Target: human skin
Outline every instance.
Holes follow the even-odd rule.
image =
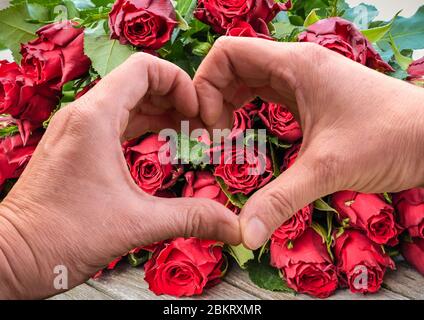
[[[247,202],[240,215],[243,243],[251,249],[259,248],[271,235],[274,230],[301,208],[321,197],[342,190],[351,190],[368,193],[395,192],[424,185],[424,166],[422,162],[424,154],[424,90],[403,81],[397,80],[363,66],[327,49],[311,43],[280,43],[258,39],[221,37],[216,43],[198,70],[194,79],[199,101],[201,118],[209,129],[230,127],[232,111],[258,96],[267,101],[286,104],[300,123],[303,131],[303,144],[295,164],[274,181],[255,193]]]
[[[62,264],[69,269],[69,288],[84,281],[115,258],[137,246],[179,236],[196,236],[236,244],[242,241],[250,248],[259,247],[271,233],[295,212],[320,196],[346,189],[368,192],[397,191],[424,184],[424,168],[420,163],[424,150],[424,115],[421,108],[424,100],[424,91],[373,71],[329,51],[310,44],[280,44],[265,40],[221,38],[216,44],[200,68],[193,82],[176,65],[145,54],[136,54],[104,79],[83,97],[56,114],[27,168],[8,196],[0,205],[0,298],[41,298],[58,293],[53,287],[54,267]],[[158,199],[144,194],[134,183],[128,172],[119,142],[145,132],[178,127],[181,119],[188,118],[196,125],[201,125],[198,113],[209,128],[230,127],[232,111],[256,96],[278,103],[286,103],[300,121],[304,134],[304,142],[298,161],[279,178],[255,194],[246,205],[239,219],[218,203],[204,199]]]
[[[147,54],[138,53],[102,80],[88,93],[56,114],[24,173],[0,206],[0,298],[43,298],[60,292],[54,288],[55,266],[62,265],[68,269],[69,289],[85,281],[116,258],[136,247],[179,236],[192,236],[237,244],[242,241],[237,217],[222,205],[208,199],[160,199],[147,195],[137,187],[130,175],[122,151],[120,141],[138,136],[147,131],[179,126],[181,118],[190,118],[198,114],[198,101],[191,78],[175,65]]]

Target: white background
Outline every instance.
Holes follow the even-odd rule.
[[[346,1],[352,6],[355,6],[361,3],[365,3],[375,5],[380,12],[380,14],[377,19],[387,21],[391,19],[399,10],[402,10],[401,16],[409,17],[413,15],[417,10],[420,6],[424,4],[424,0],[350,0]],[[4,51],[0,51],[0,59],[9,59],[11,58],[10,54]],[[419,50],[414,53],[414,56],[416,59],[424,56],[424,50]],[[7,0],[0,0],[0,9],[6,7],[9,1]]]

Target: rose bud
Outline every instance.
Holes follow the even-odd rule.
[[[376,70],[383,72],[394,71],[394,69],[387,63],[386,63],[363,34],[357,29],[353,23],[338,17],[334,17],[332,18],[324,19],[317,22],[308,27],[307,30],[299,35],[299,41],[316,43],[333,51],[337,52],[350,59]]]
[[[261,38],[269,40],[273,40],[273,39],[270,35],[270,34],[269,30],[267,26],[262,24],[258,27],[258,31],[255,31],[251,24],[244,21],[238,20],[237,20],[232,24],[230,25],[228,29],[226,34],[227,36],[242,37],[246,37]]]
[[[288,245],[288,243],[293,241],[297,239],[304,233],[306,229],[311,226],[312,221],[313,205],[309,205],[299,211],[277,229],[273,234],[271,238],[271,242],[277,242],[283,245]]]
[[[298,123],[294,118],[292,114],[285,106],[277,104],[271,103],[263,103],[262,107],[259,112],[259,116],[263,123],[272,135],[276,136],[281,140],[288,143],[293,143],[299,140],[302,136],[302,132],[300,127]]]
[[[25,143],[19,134],[0,139],[0,188],[6,180],[11,179],[18,178],[25,168],[43,135],[43,130],[38,130],[29,136],[27,142]]]
[[[420,274],[424,276],[424,239],[420,238],[414,238],[411,243],[406,241],[401,244],[401,251],[402,255],[408,263],[412,265]]]
[[[233,114],[234,119],[233,124],[233,132],[243,132],[247,129],[251,129],[253,125],[253,121],[246,110],[242,108],[235,110]]]
[[[417,188],[397,193],[393,195],[393,202],[398,214],[398,221],[401,227],[407,229],[411,237],[417,237],[424,238],[424,188]]]
[[[178,238],[157,248],[154,252],[152,258],[145,263],[145,279],[149,285],[149,289],[158,295],[167,294],[179,297],[184,296],[188,296],[199,295],[203,293],[204,289],[212,286],[220,282],[223,272],[224,258],[222,252],[222,244],[215,241],[202,240],[194,238],[185,239]]]
[[[291,8],[291,1],[287,1],[285,4],[277,3],[273,0],[232,0],[229,4],[227,0],[199,0],[198,5],[194,13],[195,17],[199,20],[211,26],[216,33],[225,34],[226,32],[234,22],[238,20],[249,23],[253,23],[259,32],[261,30],[268,29],[267,24],[273,20],[277,13],[283,10],[287,10]]]
[[[174,165],[168,160],[170,150],[169,143],[163,141],[159,141],[159,135],[152,134],[144,138],[131,140],[123,144],[123,150],[131,175],[138,186],[147,193],[153,195],[159,190],[164,190],[172,187],[183,172],[182,166]]]
[[[45,85],[39,85],[31,78],[24,74],[23,70],[14,62],[10,63],[4,60],[0,61],[0,114],[10,114],[13,118],[29,122],[34,126],[40,126],[43,121],[47,120],[58,103],[61,95],[61,91],[56,91]]]
[[[44,26],[37,31],[38,38],[28,43],[21,46],[22,60],[21,64],[26,73],[30,75],[38,83],[49,83],[55,90],[60,90],[63,85],[68,82],[79,78],[88,72],[91,64],[90,60],[84,53],[84,28],[77,28],[76,22],[67,21],[63,21]]]
[[[259,189],[267,184],[273,178],[273,173],[272,162],[268,155],[260,153],[256,147],[237,148],[234,145],[231,150],[227,150],[219,149],[221,153],[220,160],[220,164],[215,167],[215,176],[221,178],[228,187],[228,192],[233,194],[240,193],[247,195]]]
[[[422,57],[422,58],[415,61],[411,64],[410,65],[407,70],[409,76],[408,76],[407,80],[417,85],[422,86],[424,87],[424,57]]]
[[[99,279],[103,274],[104,270],[114,270],[119,262],[122,260],[122,256],[120,257],[119,257],[114,260],[107,265],[106,268],[103,269],[98,271],[95,275],[92,276],[92,279],[95,280]]]
[[[109,15],[109,24],[112,39],[118,39],[121,44],[131,44],[142,49],[153,50],[161,49],[170,39],[173,31],[177,23],[175,10],[170,0],[119,0],[115,2]]]
[[[270,252],[271,254],[271,265],[281,270],[286,280],[289,287],[300,293],[305,293],[320,298],[327,298],[336,290],[338,283],[336,269],[327,250],[327,247],[322,237],[311,228],[308,228],[299,238],[294,241],[293,248],[289,249],[287,246],[277,242],[271,242]]]
[[[387,268],[395,269],[395,265],[391,258],[384,253],[381,246],[371,241],[365,234],[358,230],[351,229],[343,231],[345,232],[335,240],[334,252],[337,263],[337,270],[343,285],[347,285],[353,293],[374,293],[379,291]]]
[[[387,244],[392,246],[398,243],[399,226],[395,223],[394,208],[383,200],[381,196],[374,194],[367,194],[350,191],[343,191],[332,194],[332,206],[339,212],[338,219],[342,224],[345,219],[349,219],[348,223],[350,226],[364,231],[369,238],[376,243],[384,245]]]
[[[249,103],[234,111],[234,116],[233,114],[234,119],[233,124],[233,131],[244,131],[247,129],[252,129],[253,127],[254,119],[257,114],[258,114],[259,110],[258,106],[253,103]]]
[[[195,172],[191,171],[185,174],[186,183],[183,188],[182,195],[184,197],[205,198],[214,200],[226,206],[229,200],[222,190],[216,180],[213,174],[207,171],[199,171]]]

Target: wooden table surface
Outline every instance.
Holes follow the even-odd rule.
[[[121,263],[114,271],[106,272],[99,280],[90,280],[86,283],[75,288],[65,293],[53,297],[50,299],[63,300],[95,300],[102,299],[111,300],[144,299],[148,300],[161,299],[177,299],[167,295],[157,296],[148,290],[148,285],[144,280],[144,274],[143,267],[133,268],[125,263]],[[255,286],[250,280],[246,272],[241,270],[236,266],[232,266],[222,283],[208,290],[201,296],[189,298],[187,299],[214,300],[232,300],[239,299],[254,300],[261,299],[282,300],[305,299],[313,299],[310,297],[302,294],[296,295],[285,293],[263,290]],[[378,294],[370,295],[352,294],[346,290],[339,290],[330,299],[348,300],[363,299],[397,299],[395,300],[415,299],[424,300],[424,277],[402,262],[398,264],[398,268],[395,272],[389,271],[386,276],[383,287]]]

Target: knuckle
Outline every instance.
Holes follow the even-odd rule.
[[[225,36],[220,36],[215,42],[212,50],[215,52],[220,51],[224,51],[228,49],[237,39],[233,37]]]
[[[279,226],[284,222],[291,218],[295,212],[292,202],[290,199],[290,194],[285,190],[281,188],[277,188],[266,192],[263,198],[268,200],[265,203],[265,207],[267,211],[271,213],[270,217],[271,217],[273,225]]]
[[[152,59],[154,57],[149,54],[147,54],[143,52],[138,52],[134,53],[129,57],[127,61],[133,63],[138,63],[148,61]]]
[[[83,99],[75,104],[71,105],[66,108],[67,116],[67,126],[77,132],[86,128],[91,128],[94,123],[98,120],[98,115],[95,108],[88,105],[87,99]]]
[[[204,237],[212,233],[216,225],[207,220],[208,212],[212,209],[209,203],[206,202],[201,206],[194,204],[190,206],[186,207],[184,217],[184,234],[185,238],[194,236],[197,237]]]

